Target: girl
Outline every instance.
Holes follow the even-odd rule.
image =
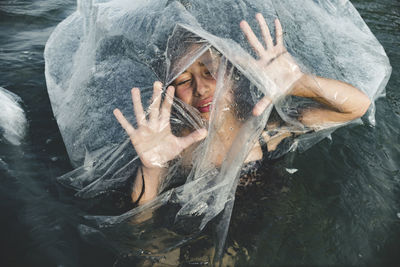
[[[190,132],[186,130],[181,131],[178,136],[172,133],[170,121],[171,109],[175,96],[182,103],[197,110],[203,121],[209,121],[213,104],[228,108],[232,103],[232,95],[227,95],[223,103],[216,103],[217,78],[209,62],[213,60],[211,52],[206,52],[193,63],[168,86],[162,102],[163,85],[159,82],[154,83],[153,101],[150,105],[147,118],[142,106],[139,88],[132,88],[132,98],[138,129],[132,126],[118,109],[114,109],[114,115],[129,136],[142,164],[138,171],[134,182],[131,196],[132,201],[140,205],[150,201],[157,196],[162,179],[166,172],[166,165],[179,155],[190,161],[192,151],[196,144],[207,136],[207,129],[203,128]],[[259,24],[264,44],[260,42],[246,21],[240,22],[240,27],[258,58],[246,63],[251,67],[256,68],[267,77],[266,81],[272,82],[276,93],[263,97],[252,109],[252,116],[259,116],[273,103],[283,95],[314,99],[321,104],[317,107],[305,109],[299,114],[297,119],[309,130],[317,130],[353,120],[362,116],[367,110],[370,104],[369,98],[362,92],[351,85],[340,81],[304,74],[284,46],[282,28],[279,20],[275,20],[276,38],[275,45],[265,20],[261,14],[257,14],[256,19]],[[216,131],[219,141],[212,153],[208,156],[215,166],[219,166],[231,146],[241,122],[229,107],[230,112],[225,112],[221,125]],[[279,143],[286,138],[292,135],[291,131],[270,122],[262,135],[262,139],[266,144],[269,152],[275,150]],[[260,160],[265,156],[260,142],[256,142],[248,154],[245,163]]]

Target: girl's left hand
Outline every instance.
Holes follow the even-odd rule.
[[[257,116],[261,115],[266,108],[271,104],[271,102],[283,95],[287,94],[294,83],[303,76],[299,66],[288,52],[283,41],[282,27],[278,19],[275,20],[276,44],[274,45],[269,29],[263,16],[259,12],[256,16],[266,48],[263,45],[258,39],[249,25],[246,21],[241,21],[240,26],[248,41],[258,56],[259,58],[254,63],[262,72],[262,78],[264,83],[269,90],[269,94],[260,100],[253,109],[253,115]]]

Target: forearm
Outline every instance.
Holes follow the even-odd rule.
[[[361,117],[367,111],[370,104],[369,98],[362,92],[353,86],[347,83],[335,80],[307,75],[303,75],[294,85],[291,94],[297,96],[308,98],[311,98],[323,104],[328,108],[324,109],[305,110],[302,115],[302,122],[309,126],[312,126],[319,123],[339,123],[352,120]]]
[[[302,97],[311,98],[341,113],[356,113],[361,116],[368,108],[370,104],[370,100],[364,93],[353,86],[347,83],[331,79],[308,75],[303,75],[296,83],[291,94]]]
[[[159,185],[162,175],[164,175],[165,171],[163,168],[147,168],[143,166],[138,169],[131,193],[132,202],[139,202],[136,204],[141,205],[152,200],[156,197],[158,193],[158,189]],[[144,186],[142,185],[144,181]]]

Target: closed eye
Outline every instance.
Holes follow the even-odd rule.
[[[214,78],[211,73],[210,71],[206,70],[204,73],[204,77],[206,77],[208,79],[214,79]]]
[[[191,81],[191,79],[186,79],[188,80],[185,80],[181,82],[180,82],[175,86],[179,86]]]

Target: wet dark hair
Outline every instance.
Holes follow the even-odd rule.
[[[237,68],[234,68],[232,76],[234,83],[232,91],[234,98],[232,103],[235,116],[240,120],[245,120],[251,116],[252,116],[252,111],[254,107],[257,102],[255,102],[255,96],[251,94],[252,85],[248,78],[243,75]]]

